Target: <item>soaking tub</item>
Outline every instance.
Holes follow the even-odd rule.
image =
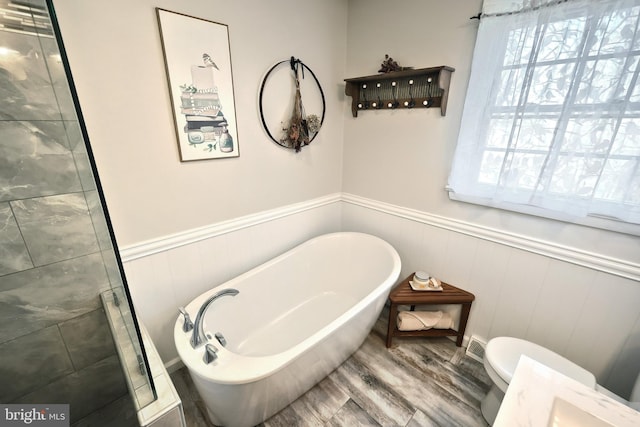
[[[202,329],[206,341],[194,349],[190,341],[194,331],[184,332],[184,315],[179,315],[174,327],[174,338],[179,355],[187,368],[214,424],[228,426],[254,426],[281,410],[326,376],[348,358],[362,343],[372,328],[400,274],[401,262],[396,250],[384,240],[368,234],[343,232],[316,237],[257,267],[197,297],[184,308],[193,321],[206,301],[216,294],[224,294],[210,303],[202,317]],[[204,361],[207,342],[218,350],[208,363]]]

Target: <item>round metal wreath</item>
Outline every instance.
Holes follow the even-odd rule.
[[[311,143],[318,134],[325,118],[326,106],[325,97],[322,88],[318,79],[312,70],[299,59],[292,57],[288,60],[284,60],[273,65],[266,74],[261,84],[259,99],[259,107],[261,120],[264,128],[270,139],[282,147],[295,149],[297,153],[303,146]],[[264,116],[263,105],[263,95],[266,83],[269,76],[276,68],[285,63],[289,63],[294,75],[296,82],[296,97],[290,127],[288,130],[288,139],[293,142],[288,144],[281,140],[276,139],[271,133],[268,127]],[[299,70],[303,79],[305,69],[312,75],[318,87],[322,100],[322,113],[317,131],[309,138],[309,129],[301,99],[299,80]]]

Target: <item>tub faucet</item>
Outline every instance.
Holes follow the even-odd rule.
[[[215,294],[208,299],[204,303],[201,307],[198,312],[194,323],[193,332],[190,342],[192,347],[196,348],[206,341],[206,338],[202,329],[203,318],[206,311],[209,306],[213,301],[222,296],[228,295],[233,296],[237,295],[239,291],[235,289],[227,288],[229,289],[224,289]]]

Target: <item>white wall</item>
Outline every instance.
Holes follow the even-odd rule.
[[[171,331],[177,315],[177,307],[185,305],[202,292],[226,281],[316,235],[342,230],[366,232],[384,238],[398,250],[402,261],[401,279],[417,270],[426,270],[433,275],[473,293],[477,297],[472,305],[465,341],[474,334],[484,340],[503,335],[521,337],[543,345],[582,365],[596,375],[598,382],[622,396],[628,396],[640,366],[640,315],[638,311],[640,266],[614,262],[609,258],[586,254],[568,248],[547,246],[525,236],[508,235],[497,229],[488,229],[410,209],[343,193],[337,194],[236,219],[191,232],[133,246],[122,251],[127,276],[138,316],[146,326],[164,362],[171,367],[179,362]]]
[[[446,116],[442,117],[438,108],[405,110],[370,110],[361,112],[354,119],[349,111],[345,111],[343,191],[390,203],[517,233],[527,234],[540,239],[586,250],[605,253],[612,257],[640,263],[640,241],[638,237],[493,209],[449,200],[445,189],[458,134],[478,22],[469,18],[481,10],[481,0],[456,1],[436,0],[405,0],[398,2],[379,0],[349,0],[347,78],[376,74],[385,52],[403,65],[420,68],[444,65],[454,67]]]
[[[481,207],[448,200],[445,188],[458,133],[478,21],[468,19],[481,10],[481,1],[407,0],[396,2],[381,0],[349,0],[347,78],[375,74],[385,53],[402,65],[420,68],[444,65],[454,67],[446,117],[441,117],[439,109],[362,111],[354,119],[349,110],[345,110],[343,192],[371,200],[362,207],[345,207],[343,229],[373,232],[387,239],[399,250],[403,261],[403,274],[423,268],[444,280],[474,292],[476,296],[467,332],[487,339],[501,335],[522,337],[547,346],[592,370],[601,383],[624,396],[628,394],[640,367],[640,285],[637,278],[640,267],[640,238],[633,236]],[[438,227],[407,219],[403,210],[438,216]],[[628,265],[633,273],[629,276],[604,273],[609,260],[624,270]],[[474,237],[473,227],[493,230],[487,238]],[[536,253],[536,246],[559,249],[552,255]],[[576,263],[583,257],[598,260],[594,265],[581,266]],[[514,241],[531,242],[523,249],[512,246]],[[397,207],[388,212],[376,205],[386,203]]]
[[[500,230],[482,229],[460,222],[374,201],[343,195],[348,202],[343,207],[343,230],[371,233],[384,238],[398,250],[402,260],[402,278],[422,269],[447,282],[472,292],[475,296],[465,334],[465,340],[474,335],[485,340],[498,336],[514,336],[532,341],[551,349],[591,371],[602,385],[622,396],[628,396],[640,368],[640,315],[638,309],[640,298],[640,265],[629,269],[626,263],[611,264],[607,257],[584,257],[582,253],[563,248],[538,246],[538,242],[523,236],[504,235]]]
[[[196,0],[186,2],[174,0],[150,0],[95,2],[76,0],[54,0],[55,6],[81,104],[119,244],[124,246],[340,191],[341,186],[342,144],[342,92],[338,89],[344,77],[347,3],[342,0],[319,1],[307,0],[240,1]],[[180,163],[179,159],[155,7],[228,24],[240,152],[239,158]],[[269,140],[262,128],[257,108],[259,88],[263,76],[272,65],[291,56],[302,59],[318,76],[327,97],[327,114],[321,132],[311,145],[298,153],[284,149]],[[291,103],[289,94],[280,102]]]
[[[593,370],[600,382],[622,394],[628,393],[630,381],[640,368],[640,287],[637,280],[640,258],[638,238],[449,201],[444,190],[458,131],[477,23],[468,19],[480,10],[481,1],[414,0],[250,1],[225,2],[200,0],[116,1],[98,5],[72,0],[54,0],[119,243],[126,253],[135,253],[138,248],[155,247],[155,253],[129,259],[125,267],[136,307],[166,363],[177,356],[169,332],[178,308],[200,292],[313,235],[340,229],[368,231],[388,239],[401,253],[404,275],[420,267],[477,295],[467,331],[487,338],[503,334],[525,337],[549,346]],[[229,24],[241,153],[240,158],[189,163],[179,163],[155,14],[155,6]],[[301,58],[313,68],[323,84],[327,98],[327,118],[318,140],[298,154],[281,149],[265,137],[257,113],[257,95],[262,76],[273,63],[293,55]],[[344,96],[344,78],[375,74],[386,52],[403,65],[419,68],[443,65],[454,67],[447,117],[441,117],[439,110],[368,111],[351,118],[350,99]],[[334,203],[242,226],[244,216],[309,202],[340,191],[366,198],[371,204]],[[464,222],[468,229],[489,227],[505,236],[493,240],[406,218],[402,210],[443,217],[444,223]],[[598,259],[601,265],[586,266],[511,245],[508,240],[513,236],[544,246],[565,248],[572,256]],[[238,228],[200,240],[189,241],[191,231],[226,223],[238,221]],[[631,279],[602,272],[608,261],[636,273]],[[385,203],[399,208],[385,212]],[[172,236],[183,242],[173,246]]]

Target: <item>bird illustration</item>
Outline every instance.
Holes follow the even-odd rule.
[[[209,67],[213,67],[217,70],[219,70],[218,66],[214,63],[209,54],[205,53],[204,53],[202,57],[204,62],[205,66]]]

